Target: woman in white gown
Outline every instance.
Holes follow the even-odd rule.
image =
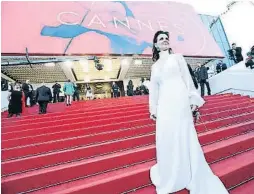
[[[150,175],[152,182],[156,187],[157,194],[165,194],[177,192],[185,188],[190,190],[190,194],[228,194],[228,192],[218,177],[214,175],[205,159],[203,152],[198,139],[193,120],[192,113],[196,108],[203,105],[204,101],[198,93],[194,85],[185,60],[181,54],[170,54],[169,49],[169,36],[167,32],[160,31],[155,34],[154,39],[153,58],[156,62],[152,67],[151,75],[149,105],[151,118],[156,120],[156,151],[157,163],[150,169]]]
[[[90,85],[87,84],[86,89],[86,98],[89,100],[93,98],[92,87],[91,89]]]

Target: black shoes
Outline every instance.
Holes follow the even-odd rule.
[[[8,114],[8,117],[6,118],[10,118],[14,115],[12,114]],[[21,117],[21,114],[17,113],[19,114],[16,114],[16,117]]]

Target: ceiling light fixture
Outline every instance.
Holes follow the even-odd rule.
[[[49,67],[54,67],[55,65],[56,64],[52,62],[50,63],[45,63],[44,66]]]
[[[137,60],[139,59],[135,60],[134,64],[135,62],[135,65],[142,65],[142,60]]]

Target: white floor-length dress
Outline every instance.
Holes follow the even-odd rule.
[[[152,67],[150,87],[150,94],[149,99],[150,113],[156,115],[156,151],[157,163],[151,168],[150,175],[152,182],[156,187],[157,194],[169,194],[186,188],[190,190],[190,194],[228,194],[228,192],[218,177],[214,175],[205,159],[202,149],[200,145],[194,125],[190,104],[201,106],[205,103],[198,93],[194,85],[185,60],[181,54],[170,54],[166,51],[160,53],[160,58]]]

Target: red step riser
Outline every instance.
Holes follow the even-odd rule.
[[[144,185],[147,185],[150,181],[150,174],[149,170],[154,163],[153,161],[147,169],[140,172],[141,173],[134,174],[130,176],[124,177],[123,178],[98,185],[89,187],[87,188],[82,188],[75,190],[74,189],[76,188],[66,190],[61,194],[100,194],[102,190],[104,194],[117,194],[122,193],[130,189],[131,188],[135,188],[140,187]]]
[[[254,163],[253,163],[249,165],[225,175],[221,177],[221,179],[224,184],[227,188],[229,188],[238,184],[253,177],[254,177]]]
[[[121,108],[116,110],[109,110],[99,111],[89,112],[91,113],[84,112],[75,114],[67,114],[60,116],[53,116],[53,114],[50,118],[52,121],[52,119],[59,120],[69,119],[77,116],[79,117],[83,117],[83,119],[87,119],[95,117],[105,117],[109,115],[112,115],[117,116],[117,115],[122,113],[125,112],[133,111],[144,110],[144,112],[148,110],[148,105],[141,105],[143,106]],[[27,119],[19,120],[9,123],[11,122],[6,122],[2,124],[5,126],[9,126],[14,124],[17,125],[27,124],[31,124],[31,122],[45,122],[45,119],[47,118],[39,118],[37,119]]]
[[[229,146],[227,149],[222,149],[211,151],[210,150],[209,154],[206,154],[206,159],[208,163],[210,163],[219,159],[224,158],[231,155],[235,153],[238,153],[246,150],[250,148],[250,147],[254,147],[254,139],[253,137],[241,142],[239,142]]]
[[[84,113],[84,110],[87,111],[86,109],[81,109],[75,110],[75,109],[70,111],[66,110],[63,114],[63,112],[59,112],[51,114],[43,115],[39,115],[27,116],[20,118],[19,119],[19,120],[15,120],[18,122],[21,118],[23,120],[30,120],[41,119],[52,118],[52,116],[58,116],[56,117],[67,115],[70,113],[72,115],[76,113],[76,114],[80,113]],[[85,112],[88,114],[99,114],[97,113],[92,113],[97,111],[101,112],[105,111],[105,106],[96,109],[94,106],[92,109],[89,110],[92,112]],[[109,109],[111,110],[116,109],[116,110],[122,107],[125,108],[126,108],[127,105],[128,107],[133,104],[125,104],[125,106],[121,105],[122,106],[114,106]],[[147,107],[147,103],[141,103],[137,105],[139,106],[143,106],[146,105]],[[1,120],[4,124],[6,120],[8,123],[8,120],[6,118]],[[218,101],[213,101],[216,102]],[[116,104],[117,105],[120,103]],[[134,103],[133,106],[135,105]],[[90,108],[91,104],[89,107]],[[80,106],[79,107],[80,109]]]
[[[85,121],[87,120],[82,118],[60,121],[55,121],[51,123],[50,122],[46,122],[42,123],[20,126],[19,127],[15,126],[14,127],[10,126],[5,128],[5,131],[12,132],[25,130],[34,129],[34,130],[39,129],[45,127],[51,126],[51,125],[55,127],[62,127],[62,125],[74,125],[78,123],[82,124],[84,127],[88,127],[96,125],[104,125],[117,122],[123,122],[126,120],[135,120],[138,118],[149,118],[149,113],[140,113],[142,114],[129,115],[125,115],[117,117],[113,116],[110,117],[105,119],[100,119],[100,117],[97,118],[97,120],[89,121]]]
[[[80,139],[65,140],[65,141],[49,143],[47,144],[42,144],[38,146],[34,146],[19,148],[18,150],[20,150],[21,151],[17,152],[17,149],[8,150],[2,150],[2,155],[3,153],[2,159],[4,160],[15,157],[19,157],[33,154],[40,153],[48,152],[54,150],[62,149],[67,147],[84,145],[83,140],[85,138],[78,138]],[[245,117],[237,118],[232,118],[218,122],[208,123],[206,124],[206,128],[204,124],[203,124],[196,126],[197,131],[199,132],[203,131],[207,129],[211,130],[219,127],[226,126],[224,125],[235,123],[240,121],[249,120],[250,118],[254,118],[254,113],[251,114],[243,116]],[[23,155],[19,153],[22,151]]]
[[[81,114],[86,115],[88,114],[92,116],[93,115],[97,115],[101,113],[102,114],[111,113],[112,107],[111,110],[106,110],[104,109],[95,111],[87,112],[82,111],[78,113],[67,112],[66,114],[58,116],[54,116],[54,118],[64,119],[67,118],[68,120],[69,116],[73,115],[73,116]],[[53,116],[49,117],[48,115],[42,116],[46,117],[44,118],[39,117],[36,119],[33,117],[31,119],[24,117],[20,118],[23,120],[18,119],[20,120],[13,121],[13,123],[16,123],[23,124],[32,122],[29,120],[36,120],[39,122],[40,121],[45,121],[45,118],[53,118],[51,117]],[[122,110],[124,109],[128,110],[132,108],[139,108],[135,106],[136,107],[130,107],[118,108],[120,107],[115,108],[117,112],[120,108]],[[226,99],[221,99],[223,100],[217,100],[207,101],[210,103],[220,103],[218,102],[223,101]],[[11,123],[7,121],[6,121],[1,122],[5,125],[11,125]],[[137,106],[146,107],[149,105],[146,103],[142,104]],[[235,98],[235,97],[231,99],[234,100],[239,99],[243,99],[246,97],[239,97]],[[227,100],[231,100],[229,97]],[[36,116],[38,116],[37,114]],[[114,110],[114,107],[113,108]]]
[[[53,141],[54,140],[67,138],[80,136],[88,134],[83,130],[80,130],[76,131],[72,131],[68,132],[66,131],[62,133],[52,134],[45,136],[34,136],[30,138],[17,139],[15,140],[2,141],[2,148],[7,148],[25,145],[49,141]],[[244,109],[235,110],[234,113],[224,112],[220,113],[220,117],[222,118],[224,117],[231,116],[244,113],[245,112],[247,112],[254,111],[254,105],[253,107]],[[217,114],[215,114],[210,116],[205,117],[207,119],[211,119],[212,120],[211,116],[216,117],[217,120]],[[198,123],[202,125],[202,123],[205,120],[203,116]],[[205,122],[210,121],[208,120]]]
[[[234,189],[230,190],[230,194],[253,194],[254,188],[254,178],[253,180],[243,184],[238,187]],[[131,194],[156,194],[156,191],[154,186],[149,186],[147,187],[146,187],[142,189],[128,193]],[[190,193],[186,190],[182,190],[182,191],[177,192],[174,194],[188,194]]]
[[[204,96],[203,98],[207,100],[216,99],[224,98],[237,97],[242,96],[239,94],[225,93],[227,94],[218,94],[214,95]]]
[[[144,185],[151,184],[149,171],[151,166],[155,163],[150,162],[148,167],[143,169],[138,173],[133,174],[131,175],[107,182],[102,183],[98,185],[90,185],[90,187],[82,187],[82,186],[78,188],[72,187],[61,192],[61,194],[74,194],[95,193],[101,193],[102,190],[104,194],[105,193],[121,193],[131,189],[131,188],[135,188],[140,187]],[[254,171],[252,170],[254,167],[254,162],[253,164],[248,166],[244,168],[239,169],[227,175],[219,177],[228,189],[231,185],[235,185],[254,176]],[[185,190],[175,193],[177,194],[185,194],[189,193]],[[42,192],[37,192],[37,194],[41,193]],[[57,193],[53,193],[51,194],[55,194]],[[215,174],[217,174],[216,171]]]
[[[118,117],[113,117],[108,119],[104,119],[102,120],[98,118],[96,122],[96,120],[92,121],[85,121],[81,119],[77,122],[69,121],[65,123],[61,122],[59,125],[47,126],[49,125],[34,127],[27,126],[18,128],[16,127],[12,129],[8,129],[8,132],[2,133],[2,135],[4,135],[10,133],[18,133],[24,131],[33,131],[40,130],[44,128],[53,129],[57,128],[58,129],[64,128],[64,130],[66,130],[80,128],[92,127],[97,126],[111,124],[121,122],[131,121],[133,120],[149,118],[149,114],[147,113],[143,113],[141,114],[133,115]],[[47,124],[47,122],[44,123]]]
[[[69,128],[74,129],[75,125],[77,125],[80,127],[78,128],[83,128],[98,125],[104,125],[117,122],[124,122],[125,120],[129,120],[129,121],[137,119],[137,116],[139,119],[144,118],[149,118],[149,113],[144,113],[146,114],[139,114],[128,116],[126,116],[115,118],[114,117],[107,119],[96,121],[89,121],[87,122],[82,120],[84,119],[80,118],[78,119],[80,120],[70,120],[66,122],[60,121],[58,121],[54,122],[59,124],[61,125],[56,126],[56,123],[55,126],[53,127],[54,126],[46,127],[48,126],[48,122],[42,123],[42,124],[27,125],[17,128],[16,126],[14,127],[8,127],[8,130],[10,130],[13,132],[18,131],[16,132],[20,132],[23,130],[38,130],[44,127],[50,128],[60,128],[64,127],[65,129],[66,130],[71,129]],[[6,133],[1,134],[4,136],[5,134]],[[76,124],[71,124],[73,122]],[[226,118],[224,121],[226,122]],[[69,122],[70,124],[66,123]],[[5,137],[2,138],[5,139]],[[82,122],[77,122],[80,121]],[[36,125],[37,125],[37,129],[36,126]]]
[[[218,119],[226,118],[230,116],[235,116],[241,114],[250,112],[254,112],[254,106],[250,107],[248,107],[240,109],[233,110],[229,112],[229,111],[222,112],[218,113],[211,114],[209,115],[205,115],[200,117],[199,122],[206,122]]]
[[[108,159],[103,161],[95,162],[78,166],[66,168],[61,170],[53,171],[28,177],[6,182],[3,179],[4,184],[1,185],[6,188],[14,188],[7,191],[9,192],[17,193],[19,192],[26,191],[29,189],[34,189],[51,184],[77,178],[81,176],[85,176],[104,171],[112,169],[121,167],[146,160],[155,158],[155,149],[149,149],[138,153],[134,153],[124,156]]]
[[[28,130],[16,132],[6,133],[2,134],[2,140],[15,139],[15,138],[28,137],[50,133],[62,132],[60,131],[61,129],[63,133],[64,132],[72,130],[92,130],[91,134],[92,133],[107,132],[107,131],[116,130],[133,127],[152,124],[155,122],[149,118],[145,119],[137,120],[131,121],[122,122],[117,123],[104,125],[89,127],[84,127],[85,123],[81,123],[84,125],[78,124],[66,125],[59,127],[61,126],[55,127],[48,127],[40,129],[34,130]]]
[[[206,135],[200,134],[199,139],[201,145],[206,144],[210,142],[214,142],[218,140],[222,139],[226,137],[234,136],[239,134],[247,132],[254,129],[254,123],[253,123],[245,125],[236,127],[231,127],[225,130],[212,133],[211,135]]]
[[[152,185],[148,187],[146,187],[143,189],[131,192],[128,194],[156,194],[156,191],[154,186]],[[185,189],[174,193],[175,194],[189,194],[189,191]]]
[[[94,143],[95,140],[97,140],[97,144],[100,139],[104,139],[103,136],[94,136],[93,140],[91,142],[91,137],[87,136],[87,137],[78,138],[74,139],[66,139],[62,141],[56,142],[54,141],[50,143],[42,144],[34,146],[24,147],[8,150],[6,150],[2,149],[2,160],[7,160],[5,159],[13,158],[35,154],[48,152],[56,150],[65,149],[77,146],[84,146],[90,143]],[[142,130],[135,130],[136,133],[132,132],[136,135],[139,134],[145,134],[148,132],[142,132]],[[113,138],[111,138],[115,135],[110,136],[110,134],[106,135],[103,135],[109,140],[113,140]],[[154,131],[154,129],[150,127],[150,132]]]
[[[154,186],[152,185],[150,186],[148,186],[144,188],[140,189],[137,190],[129,193],[130,194],[156,194],[156,191]],[[175,193],[178,194],[183,194],[181,193]],[[186,194],[188,194],[187,192]]]
[[[205,108],[209,108],[220,107],[225,106],[229,104],[229,102],[221,101],[223,102],[219,102],[209,103],[204,106]],[[230,100],[230,104],[235,104],[239,103],[239,100]],[[241,100],[240,102],[245,103],[250,103],[250,99],[243,99],[245,100]]]
[[[134,147],[143,146],[149,144],[151,144],[155,142],[155,138],[154,134],[150,135],[146,135],[145,137],[137,137],[125,140],[103,144],[103,146],[99,145],[96,145],[73,150],[69,150],[62,152],[55,153],[47,155],[34,157],[25,159],[22,159],[17,161],[11,161],[3,162],[2,165],[2,174],[7,174],[23,170],[23,171],[26,170],[36,168],[41,168],[41,167],[59,163],[61,163],[69,161],[77,160],[81,158],[86,158],[94,156],[118,151],[125,149],[130,149]],[[17,162],[18,162],[19,166],[17,166]]]
[[[196,126],[197,131],[200,132],[207,129],[214,129],[220,127],[225,126],[229,124],[236,123],[242,121],[242,122],[253,118],[254,114],[254,113],[250,114],[234,118],[225,119],[220,121],[214,121],[210,123],[204,123],[206,124],[200,123],[197,125]],[[42,129],[38,130],[31,130],[20,132],[14,133],[2,134],[2,140],[14,139],[16,137],[22,137],[21,133],[23,133],[23,137],[31,136],[36,135],[36,133],[40,132],[43,130],[43,134],[47,133],[54,132],[52,128],[52,127],[50,128]],[[75,129],[73,125],[69,125],[70,128],[71,126],[73,131]],[[123,128],[125,128],[127,127],[123,125],[126,123],[122,123],[124,124],[120,126]],[[82,128],[82,126],[79,126],[78,129]],[[148,118],[148,122],[150,121],[150,123],[153,121],[149,120]],[[69,130],[65,128],[65,132]],[[99,127],[100,126],[96,127],[98,129]],[[47,132],[45,131],[46,129],[47,131]],[[146,124],[148,124],[147,122]],[[57,128],[56,126],[55,128]],[[85,130],[87,130],[86,128]],[[113,129],[113,126],[112,127]],[[117,131],[117,128],[116,129]]]
[[[253,194],[254,188],[254,179],[252,179],[252,180],[239,186],[240,187],[236,187],[236,188],[231,190],[230,193],[231,194]]]
[[[30,121],[32,122],[37,120],[38,119],[43,120],[43,121],[47,118],[51,118],[49,119],[55,118],[68,117],[72,115],[74,116],[80,114],[86,114],[90,116],[98,114],[102,114],[108,111],[108,110],[103,109],[96,111],[87,112],[87,110],[81,110],[77,113],[74,112],[76,111],[71,111],[70,114],[68,112],[52,113],[53,114],[39,115],[28,116],[22,117],[17,119],[13,118],[13,123],[24,121]],[[217,108],[219,112],[224,110],[227,109],[232,109],[232,107],[236,107],[235,108],[246,106],[248,104],[250,104],[250,102],[241,103],[243,102],[233,105],[231,104],[226,106],[222,106],[210,108],[207,109],[206,106],[205,106],[200,109],[201,113],[208,113],[211,111],[217,111]],[[5,119],[2,119],[2,125],[6,124],[4,123],[9,123],[9,119]],[[147,102],[146,104],[141,104],[136,106],[142,106],[140,107],[148,106]],[[134,107],[120,107],[121,109],[128,108],[136,108]],[[116,109],[116,112],[119,108],[117,107],[113,107]],[[113,108],[111,108],[110,110],[112,113],[113,109]]]
[[[28,145],[33,144],[59,140],[64,139],[68,139],[68,138],[84,136],[93,134],[95,133],[89,130],[80,130],[78,131],[71,131],[67,133],[59,133],[46,136],[40,136],[15,140],[2,141],[2,149],[20,146]],[[137,131],[141,131],[144,129],[149,128],[149,132],[151,132],[155,131],[155,125],[151,127],[139,128],[135,130],[115,131],[116,132],[113,131],[109,133],[98,134],[98,133],[94,136],[87,137],[87,141],[84,141],[84,144],[92,143],[94,142],[95,143],[99,141],[97,140],[103,141],[113,139],[118,136],[122,138],[129,136],[137,130]]]
[[[80,177],[86,176],[108,170],[136,163],[155,158],[156,154],[155,150],[155,146],[151,146],[151,147],[145,150],[129,154],[124,156],[120,156],[113,158],[107,159],[103,161],[100,161],[83,164],[53,171],[51,170],[46,172],[42,174],[36,174],[32,176],[28,177],[24,177],[11,181],[3,180],[6,188],[15,188],[15,193],[21,192],[30,189],[35,189],[40,187],[44,187],[48,185],[60,182],[63,182]],[[236,145],[231,145],[227,147],[222,148],[215,151],[205,152],[205,156],[208,163],[212,162],[221,158],[226,157],[234,153],[239,151],[243,151],[247,148],[253,146],[253,138],[248,140],[247,140]],[[102,164],[108,164],[106,166]]]
[[[229,102],[233,104],[246,103],[251,103],[251,99],[249,98],[240,98],[238,99],[231,99],[216,101],[218,100],[212,101],[210,101],[206,102],[205,106],[212,106],[216,107],[225,106],[229,105],[228,101]]]
[[[202,115],[211,113],[211,112],[215,113],[216,112],[221,112],[234,109],[238,109],[244,107],[250,106],[253,105],[253,104],[249,102],[244,102],[246,103],[241,103],[226,105],[228,106],[218,107],[210,108],[206,108],[206,106],[200,108],[200,112]]]
[[[2,140],[13,139],[19,137],[33,136],[36,135],[53,132],[54,133],[56,129],[63,128],[64,128],[64,131],[77,129],[89,127],[87,126],[87,122],[80,122],[82,123],[77,123],[70,125],[64,124],[66,125],[58,126],[52,126],[43,128],[27,130],[22,131],[20,130],[15,132],[3,133],[2,134]],[[201,127],[202,130],[204,126],[203,127],[201,123],[198,127],[197,125],[198,132],[199,131]],[[141,117],[146,118],[148,118],[149,114],[146,115],[142,114]],[[134,119],[136,119],[135,114],[134,116],[130,116]],[[129,121],[131,121],[129,116],[128,119]],[[125,117],[124,118],[126,121],[127,119],[126,117]],[[114,121],[116,122],[117,120],[115,119]],[[92,122],[89,124],[93,123],[94,125],[94,122]],[[214,125],[213,123],[210,125]],[[106,122],[105,119],[104,122]],[[206,126],[208,126],[207,123]],[[121,119],[120,117],[119,119]],[[108,124],[107,122],[106,124]]]
[[[64,124],[70,122],[83,122],[88,120],[89,118],[79,116],[78,118],[73,118],[69,117],[69,120],[60,120],[52,121],[52,116],[50,120],[52,125],[59,125]],[[51,124],[47,122],[46,123],[44,119],[44,122],[38,123],[37,122],[35,123],[31,121],[30,120],[30,124],[26,124],[19,126],[19,131],[24,129],[28,130],[29,129],[34,129],[44,127],[49,125]],[[17,128],[17,124],[14,123],[13,125],[9,125],[9,126],[2,125],[2,131],[5,132],[15,131]],[[148,109],[142,109],[145,110],[140,112],[148,114]],[[116,116],[115,115],[111,115],[111,117],[110,114],[106,117],[108,117],[112,119]],[[205,114],[203,113],[208,111],[201,111],[202,114]],[[121,113],[118,117],[120,117]],[[205,107],[208,108],[208,106]],[[99,117],[98,115],[97,119]],[[214,107],[213,105],[212,107]]]
[[[68,109],[61,112],[47,113],[49,114],[42,115],[34,114],[22,117],[20,118],[23,119],[29,119],[46,118],[52,118],[52,116],[61,116],[71,113],[69,114],[80,113],[85,113],[83,112],[91,113],[95,111],[102,111],[106,109],[111,110],[116,110],[120,108],[133,107],[141,105],[147,105],[147,102],[143,103],[145,102],[135,103],[135,101],[131,103],[130,103],[109,103],[111,105],[103,106],[93,106],[90,104],[89,106],[85,107],[81,107],[79,106],[75,109]],[[6,121],[9,119],[7,118],[3,118],[2,121]]]
[[[17,128],[21,130],[24,130],[35,129],[50,126],[62,125],[66,124],[75,123],[85,122],[89,125],[94,125],[94,123],[105,123],[103,124],[109,123],[115,120],[119,120],[123,118],[127,118],[130,119],[134,118],[144,115],[150,116],[146,110],[137,110],[135,111],[123,112],[118,114],[118,115],[113,114],[113,115],[108,114],[107,116],[102,117],[98,115],[99,116],[92,118],[86,117],[80,117],[74,118],[76,117],[70,117],[69,119],[61,120],[52,120],[52,119],[46,122],[42,122],[20,125],[14,125],[2,127],[2,128],[4,131],[5,132],[17,131]],[[120,121],[115,121],[118,122]]]
[[[249,120],[254,120],[254,113],[250,113],[252,114],[249,114],[233,118],[224,119],[224,120],[215,121],[207,123],[199,123],[196,127],[197,132],[201,132],[207,129],[208,130],[212,130],[218,128],[224,127],[224,126],[236,124],[241,122],[245,122]]]
[[[230,97],[216,98],[212,99],[208,99],[204,98],[205,101],[213,103],[211,102],[219,102],[223,101],[236,100],[247,99],[251,99],[247,96],[232,96]]]
[[[147,114],[148,111],[147,106],[146,108],[142,108],[137,110],[120,111],[117,113],[100,115],[92,117],[90,115],[87,117],[82,116],[82,118],[79,114],[78,118],[72,118],[68,117],[68,119],[64,120],[60,120],[49,122],[45,122],[45,119],[42,123],[38,123],[37,124],[38,120],[36,120],[36,123],[30,124],[24,124],[20,126],[20,122],[19,124],[15,123],[12,125],[2,127],[2,132],[7,131],[9,132],[21,127],[23,128],[26,127],[26,129],[39,128],[44,127],[50,125],[58,125],[65,124],[69,122],[83,122],[87,121],[89,122],[93,122],[93,120],[98,120],[98,118],[103,119],[113,119],[116,117],[121,117],[136,114]],[[241,114],[248,111],[250,112],[254,110],[254,106],[250,107],[236,110],[231,110],[230,112],[224,111],[226,112],[220,112],[220,114],[207,115],[202,117],[201,120],[202,122],[218,118],[218,116],[221,118],[231,115]]]
[[[86,149],[85,147],[83,153],[81,150],[65,152],[64,153],[54,154],[46,156],[39,156],[31,159],[27,159],[19,160],[17,165],[15,161],[10,161],[2,164],[2,174],[7,174],[19,171],[22,171],[35,168],[39,168],[45,166],[63,162],[75,160],[76,159],[89,157],[92,155],[86,155]],[[228,137],[236,135],[240,133],[243,133],[248,131],[254,127],[254,123],[250,124],[248,124],[244,126],[232,127],[226,130],[221,131],[212,133],[213,134],[205,135],[199,135],[199,140],[201,144],[205,144],[216,141],[225,137]],[[152,134],[145,137],[142,137],[138,138],[141,145],[154,143],[155,142],[154,135],[155,134]],[[117,143],[112,143],[112,147],[116,148],[118,150],[112,150],[115,151],[123,149],[130,148],[130,146],[128,147],[122,147],[122,144],[119,144],[119,142],[115,142]],[[135,142],[138,140],[134,138],[135,139],[125,140],[122,142],[130,142],[125,145],[138,146]],[[101,153],[107,152],[109,150],[102,151],[104,150],[99,147],[98,148]],[[98,150],[94,151],[98,154]],[[146,141],[149,139],[151,141]],[[153,130],[151,126],[151,130]],[[140,130],[142,129],[137,129]],[[82,155],[79,154],[81,153]]]
[[[43,142],[46,142],[48,137],[49,140],[56,140],[52,138],[56,136],[60,137],[61,139],[61,135],[66,137],[66,135],[65,133],[60,133],[62,134],[57,134],[52,136],[48,136],[46,137],[44,136],[40,136],[36,138],[32,137],[33,140],[30,141],[30,138],[18,139],[18,140],[2,141],[2,148],[8,148],[12,147],[19,146],[26,144],[38,143],[37,139],[40,139],[42,143]],[[233,123],[239,120],[238,118],[229,118],[231,119],[227,119],[227,122],[223,121],[223,123],[215,121],[211,123],[201,124],[203,123],[198,124],[196,127],[197,131],[200,132],[204,130],[206,130],[205,125],[208,129],[212,129],[224,126],[228,124]],[[74,132],[69,132],[74,134],[69,136],[70,137],[76,137],[79,135]],[[81,133],[82,135],[82,131],[86,131],[84,130],[80,131],[79,129],[78,133],[80,134]],[[116,118],[115,122],[117,120]],[[4,138],[2,139],[4,140]],[[44,139],[45,137],[46,139]],[[254,113],[253,114],[254,116]],[[68,138],[68,135],[67,137]]]

